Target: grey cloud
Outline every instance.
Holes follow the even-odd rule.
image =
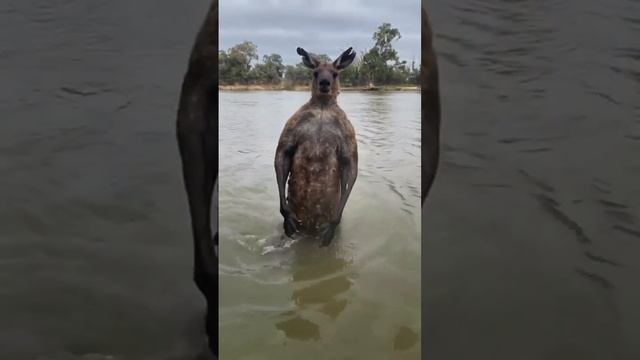
[[[394,1],[372,0],[354,0],[350,1],[326,0],[268,0],[264,1],[250,0],[221,0],[220,5],[220,48],[225,49],[245,40],[253,41],[257,45],[260,56],[271,53],[277,53],[283,56],[284,62],[290,64],[299,62],[299,58],[295,51],[296,46],[302,46],[313,53],[325,53],[331,57],[336,56],[343,50],[350,46],[360,52],[371,47],[373,43],[371,36],[378,26],[384,22],[389,22],[400,30],[402,38],[394,44],[402,60],[419,60],[420,52],[420,3],[416,0],[398,0]]]

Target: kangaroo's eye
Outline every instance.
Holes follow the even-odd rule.
[[[314,79],[315,78],[319,77],[318,76],[318,72],[313,72]]]
[[[333,75],[334,80],[336,77],[337,79],[338,74],[339,73],[334,72]]]

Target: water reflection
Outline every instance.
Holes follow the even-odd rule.
[[[393,144],[391,127],[393,124],[389,115],[390,107],[390,97],[383,94],[375,94],[367,97],[367,103],[362,105],[366,106],[363,112],[365,123],[357,134],[361,142],[371,146],[371,149],[375,149],[376,154],[387,151]]]
[[[327,319],[336,320],[348,305],[347,292],[353,285],[353,281],[349,275],[349,266],[351,262],[335,248],[321,249],[314,242],[301,240],[294,247],[294,259],[291,267],[292,279],[294,288],[291,298],[296,309],[282,313],[282,319],[275,324],[277,329],[283,331],[288,338],[299,340],[319,340],[321,336],[321,326],[312,320],[314,313],[324,315]],[[337,235],[334,244],[340,241],[339,233]]]

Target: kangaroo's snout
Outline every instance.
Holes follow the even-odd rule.
[[[326,79],[323,79],[319,81],[319,89],[322,93],[326,93],[330,92],[331,88],[331,83],[330,81]]]
[[[333,78],[332,73],[330,70],[326,69],[322,69],[318,71],[317,81],[318,89],[322,94],[330,94],[333,83]]]

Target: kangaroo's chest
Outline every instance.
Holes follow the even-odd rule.
[[[314,178],[316,182],[321,182],[334,183],[333,178],[338,176],[339,167],[340,149],[344,146],[345,138],[345,134],[343,128],[338,119],[325,114],[315,114],[299,124],[296,130],[296,150],[293,158],[292,171],[296,177],[310,177]]]
[[[306,119],[298,124],[296,131],[296,142],[298,146],[302,146],[314,144],[321,147],[330,148],[338,146],[345,141],[345,131],[340,121],[334,113],[328,112],[316,111],[310,113]]]

